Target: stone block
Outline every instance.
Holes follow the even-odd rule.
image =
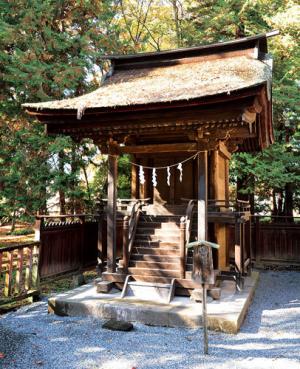
[[[102,325],[102,328],[111,330],[116,331],[123,331],[127,332],[132,330],[133,328],[133,324],[129,322],[119,320],[111,319],[110,319]]]
[[[203,293],[202,289],[194,289],[191,294],[190,299],[196,302],[202,302],[203,298]],[[213,300],[213,298],[207,295],[207,303],[212,302]]]
[[[106,293],[110,292],[110,291],[112,288],[114,284],[113,282],[105,281],[101,281],[96,284],[96,289],[97,293]]]
[[[221,288],[219,288],[215,287],[217,288],[212,288],[208,290],[208,296],[209,296],[214,300],[220,300],[221,294]]]

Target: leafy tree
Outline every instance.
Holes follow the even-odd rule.
[[[87,157],[91,158],[94,149],[75,144],[65,137],[48,137],[44,134],[42,125],[31,122],[21,109],[21,104],[26,101],[41,101],[75,96],[86,92],[98,86],[101,76],[105,71],[106,65],[101,62],[100,55],[117,49],[122,50],[122,44],[118,38],[119,28],[114,22],[116,1],[77,1],[47,0],[43,1],[31,0],[16,0],[11,2],[0,1],[0,121],[1,140],[0,200],[9,215],[15,215],[21,211],[34,216],[35,211],[46,211],[45,201],[57,191],[60,195],[60,206],[63,211],[73,211],[83,206],[79,203],[88,191],[80,177],[88,161]],[[81,157],[85,149],[85,159]]]
[[[69,0],[16,0],[9,2],[0,0],[0,207],[8,214],[24,213],[33,215],[37,211],[47,211],[45,201],[58,192],[61,211],[77,211],[91,208],[97,199],[106,195],[106,160],[90,142],[75,143],[65,137],[49,137],[44,134],[42,125],[31,121],[20,108],[22,103],[28,101],[42,101],[77,96],[98,87],[107,66],[100,58],[105,53],[124,53],[167,49],[225,40],[279,28],[281,35],[270,40],[270,48],[275,57],[273,92],[274,114],[277,144],[262,153],[236,155],[233,164],[238,170],[232,172],[235,181],[238,176],[233,174],[251,175],[243,190],[247,193],[254,191],[257,196],[273,198],[273,214],[291,214],[291,209],[299,206],[299,117],[298,103],[299,77],[299,6],[295,0],[214,0],[195,1],[191,0],[93,0],[89,1]],[[119,164],[119,195],[128,197],[130,170],[127,157],[123,156]]]
[[[299,202],[299,163],[299,79],[299,51],[298,42],[300,34],[300,6],[296,1],[275,0],[242,1],[238,0],[206,0],[200,3],[195,1],[191,3],[188,9],[188,16],[184,25],[184,32],[186,44],[190,45],[227,40],[236,37],[246,36],[268,31],[275,28],[280,30],[280,35],[269,40],[270,52],[274,55],[275,63],[273,85],[273,120],[276,132],[276,144],[262,153],[254,154],[243,154],[235,155],[233,165],[236,169],[234,180],[241,179],[245,185],[241,192],[249,194],[254,191],[258,198],[266,200],[268,197],[273,199],[272,214],[291,215],[295,204]]]

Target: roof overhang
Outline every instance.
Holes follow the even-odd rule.
[[[234,104],[244,108],[232,119],[245,121],[254,119],[257,130],[256,139],[251,136],[240,143],[240,148],[244,151],[258,150],[268,146],[273,140],[271,105],[271,86],[272,70],[267,57],[267,38],[272,34],[264,34],[222,43],[155,53],[148,53],[133,55],[116,55],[103,57],[111,60],[114,68],[107,77],[102,86],[92,93],[70,99],[40,103],[23,104],[28,113],[36,117],[47,126],[47,131],[51,134],[63,133],[78,137],[89,137],[103,133],[103,138],[112,137],[117,133],[119,124],[142,124],[148,120],[158,121],[169,114],[176,124],[176,116],[183,122],[189,122],[189,109],[192,115],[198,109],[208,112],[216,110],[216,118],[212,119],[222,121],[218,117],[222,111],[233,109]],[[260,100],[261,110],[252,112],[254,102]],[[109,133],[103,129],[109,125]],[[199,124],[206,120],[198,118]],[[242,105],[248,100],[248,106]]]

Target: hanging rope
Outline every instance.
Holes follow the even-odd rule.
[[[166,169],[168,170],[168,168],[177,167],[177,168],[182,174],[182,165],[190,160],[195,159],[198,155],[200,153],[204,151],[198,151],[197,153],[180,162],[177,162],[177,163],[164,166],[153,167],[151,166],[147,166],[139,164],[129,161],[129,164],[133,165],[140,168],[148,169],[153,170],[153,169],[157,170]],[[107,154],[107,155],[112,157],[116,157],[118,155]]]

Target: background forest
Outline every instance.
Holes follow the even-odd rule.
[[[276,29],[280,29],[280,35],[269,40],[270,50],[274,57],[273,102],[273,115],[276,134],[276,143],[262,153],[252,154],[236,154],[232,162],[231,175],[232,184],[238,182],[241,193],[255,197],[255,210],[270,212],[275,215],[290,215],[300,207],[300,185],[299,73],[300,6],[297,1],[271,0],[206,0],[200,1],[180,0],[0,0],[0,215],[14,218],[20,215],[32,217],[38,212],[47,213],[56,202],[62,213],[91,211],[95,200],[106,196],[106,159],[91,142],[75,143],[65,137],[50,137],[45,135],[42,125],[30,119],[21,108],[21,103],[44,101],[80,95],[98,87],[107,66],[101,59],[101,55],[115,53],[132,53],[144,51],[156,51],[173,48],[198,45],[261,33]],[[128,158],[124,157],[120,160],[119,197],[129,197],[129,167]],[[46,202],[55,195],[56,201]]]

